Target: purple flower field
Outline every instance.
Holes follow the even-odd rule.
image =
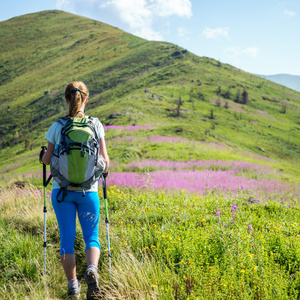
[[[174,190],[184,190],[198,194],[203,194],[211,190],[222,192],[227,192],[236,193],[241,190],[253,192],[258,198],[260,193],[271,195],[276,194],[290,193],[291,195],[299,197],[300,193],[299,187],[294,187],[288,184],[285,184],[278,181],[274,181],[251,179],[245,177],[235,176],[234,171],[233,170],[225,171],[218,171],[206,170],[202,171],[194,170],[187,170],[177,171],[163,170],[144,174],[129,172],[111,173],[109,180],[110,185],[133,187],[143,188],[147,187],[153,189],[163,190],[168,192]]]
[[[246,162],[209,160],[203,161],[190,160],[186,162],[178,161],[168,161],[142,160],[144,161],[128,163],[125,167],[126,172],[111,172],[108,181],[108,185],[122,186],[134,188],[147,188],[161,190],[168,192],[179,190],[183,190],[201,195],[210,191],[235,194],[240,191],[251,193],[257,198],[262,197],[268,197],[265,195],[288,195],[300,199],[300,188],[287,183],[283,183],[278,180],[280,174],[270,167],[263,165]],[[19,176],[26,179],[33,178],[40,180],[42,179],[42,169],[37,172],[29,172]],[[48,170],[47,177],[51,174]]]

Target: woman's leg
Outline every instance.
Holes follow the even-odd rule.
[[[60,189],[54,189],[51,196],[52,200],[52,204],[56,215],[60,233],[60,248],[61,260],[67,279],[70,280],[76,278],[76,263],[75,258],[74,245],[76,233],[76,204],[72,200],[72,194],[75,192],[68,191],[67,196],[64,201],[60,203],[56,201],[56,196],[59,190]]]
[[[99,286],[98,281],[99,276],[97,272],[98,263],[100,255],[99,230],[99,220],[100,206],[99,197],[97,192],[87,192],[78,205],[78,214],[79,220],[81,224],[84,239],[86,244],[86,248],[85,257],[87,262],[88,268],[84,275],[85,280],[88,286],[87,293],[87,299],[90,300],[98,299],[101,295]]]
[[[78,204],[78,215],[79,219],[82,229],[83,233],[83,237],[86,244],[85,252],[85,256],[88,266],[91,265],[98,266],[98,262],[100,257],[100,253],[99,232],[99,220],[100,206],[99,197],[97,192],[86,192],[85,198],[84,196]]]
[[[91,247],[87,249],[85,253],[85,258],[88,266],[92,265],[97,266],[98,266],[98,264],[100,256],[100,249],[97,247]]]
[[[61,258],[61,262],[67,278],[69,280],[76,278],[76,264],[75,255],[73,254],[64,254],[60,256]]]

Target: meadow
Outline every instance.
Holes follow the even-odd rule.
[[[298,299],[300,289],[299,265],[300,261],[299,208],[300,190],[297,177],[284,175],[277,162],[255,154],[251,155],[242,151],[233,153],[231,148],[213,143],[190,141],[182,138],[157,136],[139,137],[135,135],[117,136],[118,128],[106,128],[109,150],[113,150],[115,144],[138,143],[143,148],[153,143],[164,148],[186,146],[197,147],[204,155],[211,155],[210,159],[175,161],[169,159],[169,151],[161,152],[161,159],[150,158],[126,162],[120,160],[112,163],[111,172],[107,180],[111,246],[112,254],[112,277],[109,276],[103,201],[101,201],[101,238],[102,252],[100,264],[101,285],[106,299]],[[59,260],[59,237],[57,224],[51,204],[51,189],[47,188],[47,277],[43,277],[43,191],[41,187],[42,170],[18,174],[7,171],[1,175],[0,206],[1,215],[0,282],[0,297],[7,299],[61,299],[66,297],[66,281]],[[83,287],[81,299],[84,299],[85,286],[82,274],[86,267],[84,259],[84,244],[79,224],[77,224],[78,234],[76,240],[78,275]],[[102,200],[101,188],[98,194]]]

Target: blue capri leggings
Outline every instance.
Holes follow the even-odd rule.
[[[100,206],[99,197],[97,192],[86,192],[85,197],[82,197],[82,192],[68,191],[65,199],[62,203],[57,202],[56,197],[59,189],[53,189],[52,194],[52,204],[57,218],[60,234],[60,254],[75,254],[74,247],[76,232],[76,212],[78,213],[78,217],[82,228],[83,236],[86,246],[85,250],[91,247],[98,247],[100,250],[99,235],[99,218]]]

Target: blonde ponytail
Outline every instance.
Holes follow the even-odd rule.
[[[80,118],[84,117],[84,113],[80,111],[81,106],[88,96],[88,91],[86,85],[82,82],[73,82],[69,84],[68,85],[65,90],[65,98],[66,100],[69,105],[69,112],[68,116],[75,117],[75,116]]]

